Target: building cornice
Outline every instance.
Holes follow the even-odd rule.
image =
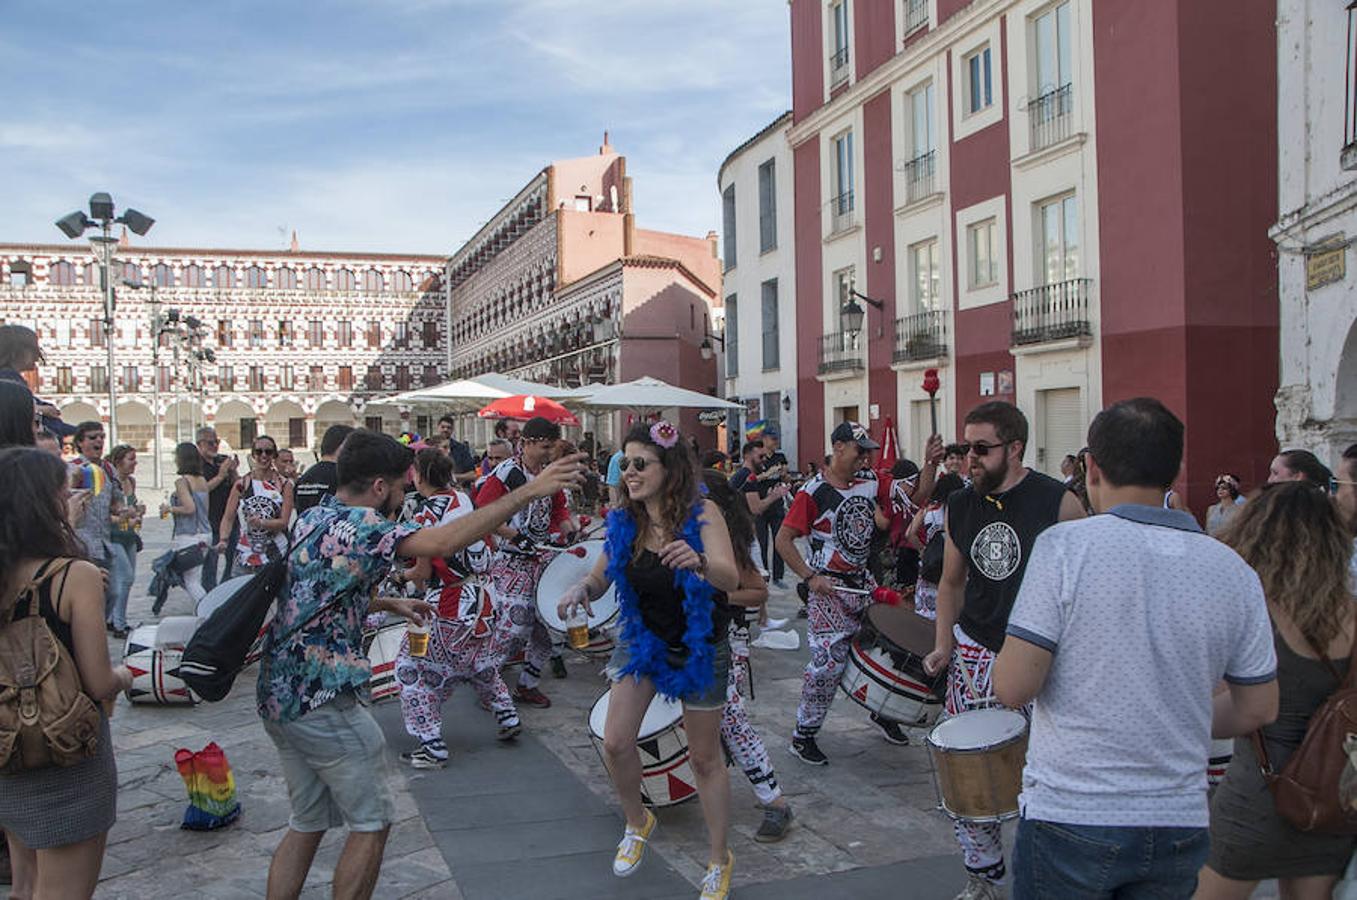
[[[388,253],[382,252],[305,251],[216,248],[190,248],[128,245],[119,247],[115,255],[122,258],[133,256],[167,256],[197,258],[238,258],[299,261],[347,259],[351,260],[400,261],[431,263],[441,266],[447,259],[441,255]],[[36,253],[41,255],[67,257],[74,255],[84,256],[89,252],[88,247],[74,242],[69,244],[23,243],[0,243],[0,255],[11,255],[15,253]]]
[[[743,142],[730,152],[720,165],[717,172],[718,190],[721,185],[725,170],[734,160],[744,152],[758,143],[767,136],[777,130],[790,124],[792,119],[792,110],[787,110],[751,137]]]

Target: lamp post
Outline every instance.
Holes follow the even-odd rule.
[[[90,197],[88,217],[81,209],[71,213],[56,222],[57,227],[70,239],[80,238],[89,228],[97,228],[101,233],[90,238],[100,265],[104,305],[103,325],[105,333],[108,371],[107,388],[109,407],[108,429],[109,445],[117,444],[115,344],[114,323],[115,293],[110,270],[117,239],[111,236],[113,223],[124,224],[139,236],[145,235],[155,220],[129,207],[121,216],[116,216],[111,196],[106,192],[97,192]]]
[[[884,303],[869,297],[855,290],[855,282],[850,281],[845,301],[840,310],[841,318],[845,331],[854,334],[860,333],[863,328],[866,312],[855,300],[860,299],[874,307],[879,311],[884,311]]]

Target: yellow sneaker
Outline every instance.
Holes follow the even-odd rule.
[[[643,859],[647,843],[657,823],[657,819],[649,810],[645,810],[647,823],[639,830],[627,825],[613,862],[613,873],[619,877],[628,877],[636,871]]]
[[[724,900],[729,897],[731,877],[734,860],[733,853],[728,849],[725,864],[710,864],[703,879],[700,900]]]

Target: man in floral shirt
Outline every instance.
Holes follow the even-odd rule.
[[[385,577],[397,557],[446,557],[480,539],[530,502],[581,483],[583,468],[578,454],[545,468],[537,478],[485,507],[446,524],[425,528],[396,524],[387,518],[400,509],[413,452],[389,436],[360,430],[346,440],[337,458],[339,491],[298,519],[288,560],[289,581],[266,640],[257,687],[257,704],[266,731],[278,749],[292,807],[289,828],[273,857],[268,884],[268,896],[298,896],[325,830],[346,825],[351,833],[335,869],[335,883],[367,885],[366,897],[376,882],[393,813],[393,796],[386,780],[385,741],[381,730],[364,705],[370,666],[362,651],[362,620],[369,612],[388,611],[419,622],[434,610],[421,599],[370,598],[373,588]]]

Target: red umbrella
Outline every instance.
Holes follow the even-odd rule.
[[[579,425],[577,418],[561,404],[553,400],[535,395],[513,395],[495,400],[477,412],[479,418],[509,419],[523,421],[537,417],[542,417],[557,424],[575,426]]]
[[[894,466],[898,456],[898,440],[892,418],[888,416],[884,422],[881,444],[881,448],[878,453],[877,469],[881,471],[888,471]]]

